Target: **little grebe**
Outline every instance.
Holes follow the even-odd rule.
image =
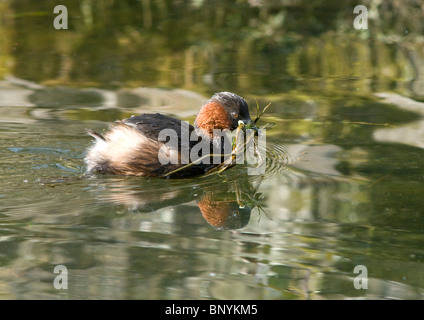
[[[96,139],[95,143],[88,149],[85,161],[88,173],[96,172],[110,174],[141,176],[164,176],[184,166],[188,163],[183,161],[183,151],[191,151],[198,142],[207,141],[208,145],[208,152],[211,156],[214,152],[213,147],[216,140],[213,130],[235,130],[241,121],[246,124],[252,123],[246,101],[242,97],[230,92],[221,92],[213,95],[202,107],[197,115],[193,126],[171,117],[159,114],[143,114],[115,122],[104,136],[93,131],[87,133]],[[158,155],[165,144],[160,133],[165,129],[172,129],[176,134],[177,145],[167,149],[167,153],[173,153],[178,157],[178,161],[163,164]],[[203,161],[189,166],[167,177],[180,178],[189,177],[205,173],[217,165],[211,161]],[[224,153],[224,144],[220,144],[220,154]],[[184,126],[188,132],[184,135]]]

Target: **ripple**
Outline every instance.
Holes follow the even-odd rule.
[[[25,148],[19,147],[11,147],[7,149],[15,153],[34,153],[53,154],[61,154],[70,152],[70,150],[66,150],[54,148],[34,147],[29,147]]]
[[[299,174],[290,166],[297,162],[301,157],[303,148],[295,147],[292,145],[288,145],[271,142],[268,142],[266,146],[266,170],[263,178],[270,179],[279,179],[283,177],[290,179]]]

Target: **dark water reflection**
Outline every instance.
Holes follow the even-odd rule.
[[[95,6],[88,0],[69,7],[71,30],[54,30],[51,1],[23,1],[0,4],[0,136],[0,298],[5,299],[309,299],[359,298],[422,299],[424,294],[423,261],[424,220],[423,149],[423,91],[422,8],[414,2],[400,7],[396,1],[365,4],[374,10],[368,32],[351,29],[354,1],[278,3],[271,1],[213,1],[174,2],[168,1],[104,1]],[[143,112],[160,112],[193,122],[196,112],[212,92],[220,90],[233,90],[247,99],[254,114],[255,97],[261,106],[273,102],[261,121],[267,125],[267,171],[261,176],[249,176],[241,165],[220,175],[182,180],[149,179],[109,176],[84,176],[83,153],[92,140],[84,134],[86,127],[102,132],[109,122]],[[53,285],[55,265],[65,265],[69,272],[68,290],[56,290]],[[359,264],[368,267],[368,289],[355,289],[353,268]]]

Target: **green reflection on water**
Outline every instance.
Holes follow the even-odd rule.
[[[101,4],[85,1],[69,5],[69,30],[56,30],[53,26],[53,3],[49,1],[24,1],[3,3],[3,22],[0,27],[4,44],[1,55],[14,63],[3,63],[2,69],[19,77],[43,83],[119,87],[123,85],[181,87],[207,93],[224,88],[244,94],[268,94],[292,90],[311,91],[356,91],[367,93],[374,91],[395,90],[421,97],[423,49],[423,11],[413,5],[402,5],[393,0],[382,3],[368,1],[370,19],[368,31],[353,29],[353,11],[356,1],[341,2],[337,1],[301,1],[294,4],[259,1],[257,6],[245,0],[235,3],[231,1],[174,2],[170,1],[108,1]],[[44,11],[45,15],[30,14]]]

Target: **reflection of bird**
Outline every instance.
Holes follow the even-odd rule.
[[[247,207],[240,207],[238,202],[234,200],[217,200],[213,194],[206,194],[197,204],[205,220],[213,227],[219,229],[238,229],[242,228],[246,226],[250,219],[251,208]]]
[[[178,179],[167,180],[161,179],[132,179],[121,177],[110,177],[106,179],[94,179],[93,189],[98,195],[98,199],[110,202],[124,209],[118,212],[144,213],[161,210],[165,208],[177,208],[181,206],[181,210],[173,210],[173,214],[179,215],[181,211],[185,212],[196,202],[198,209],[194,207],[194,211],[201,214],[208,224],[214,228],[224,230],[244,228],[249,222],[251,215],[251,211],[257,208],[260,214],[262,195],[256,191],[260,184],[259,177],[255,177],[252,184],[252,177],[244,174],[242,167],[237,169],[228,171],[222,175],[203,176],[199,178],[186,180]]]
[[[214,130],[236,130],[240,120],[248,125],[252,123],[246,101],[241,97],[231,92],[222,92],[214,95],[203,105],[196,118],[194,126],[188,125],[188,141],[184,141],[182,131],[183,124],[180,120],[159,114],[144,114],[115,122],[104,136],[93,131],[88,133],[96,139],[95,143],[89,148],[85,159],[88,173],[97,172],[101,173],[142,176],[163,176],[189,163],[181,160],[187,151],[191,151],[196,144],[204,139],[208,142],[207,158],[211,153],[214,139]],[[197,163],[172,174],[172,177],[188,177],[205,173],[218,164]],[[175,146],[170,146],[159,140],[160,132],[165,129],[172,129],[177,135],[177,142]],[[160,150],[166,150],[166,155],[174,155],[178,160],[163,165],[159,158]],[[223,144],[221,144],[221,154],[223,154]],[[164,145],[169,149],[163,149]]]

